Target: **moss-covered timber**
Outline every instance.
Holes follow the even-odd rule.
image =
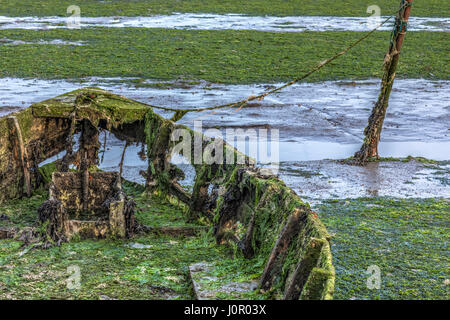
[[[148,108],[141,104],[95,88],[77,90],[61,96],[32,105],[31,107],[6,117],[0,117],[0,202],[6,199],[20,198],[25,192],[24,171],[15,146],[16,135],[11,134],[8,117],[15,116],[20,129],[23,142],[28,158],[26,162],[31,176],[32,188],[36,188],[41,182],[38,166],[41,162],[64,151],[69,133],[71,115],[75,111],[77,119],[89,119],[94,126],[98,126],[103,119],[103,125],[113,130],[118,128],[119,124],[129,139],[140,139],[133,135],[131,130],[127,131],[128,125],[143,118]],[[91,107],[95,103],[95,108]],[[120,103],[121,108],[117,108]]]
[[[269,173],[254,167],[254,161],[236,150],[221,140],[208,138],[199,133],[156,114],[149,106],[97,88],[83,88],[33,105],[29,108],[15,114],[23,136],[23,142],[28,154],[28,162],[33,173],[33,188],[37,187],[43,179],[38,168],[40,162],[66,149],[68,139],[72,134],[72,121],[77,121],[76,130],[88,120],[93,127],[110,130],[120,139],[147,144],[148,167],[146,188],[150,196],[157,191],[172,195],[188,205],[190,219],[205,217],[209,220],[217,242],[231,245],[246,258],[261,259],[266,266],[260,278],[260,289],[269,297],[276,299],[331,299],[334,291],[334,274],[328,233],[316,214],[281,180]],[[0,119],[0,136],[1,146],[0,155],[8,165],[0,165],[0,189],[3,199],[20,198],[24,193],[22,168],[14,154],[5,117]],[[170,162],[174,153],[183,155],[195,167],[196,177],[192,193],[187,192],[177,183],[180,169]],[[190,139],[189,150],[177,148],[179,140],[173,138]],[[218,151],[223,151],[224,158],[220,161],[214,161]],[[177,136],[177,129],[183,129],[184,135]],[[195,140],[200,142],[200,150],[196,150]]]
[[[251,252],[253,256],[264,257],[267,264],[260,280],[260,287],[271,292],[273,298],[297,298],[301,294],[304,299],[314,298],[320,296],[321,299],[331,299],[334,291],[334,268],[332,264],[329,239],[328,233],[316,214],[295,193],[276,177],[268,175],[261,175],[260,170],[238,168],[227,182],[218,198],[215,217],[216,221],[215,228],[218,241],[234,241],[243,252]],[[322,246],[315,259],[308,261],[305,272],[313,274],[315,267],[328,273],[328,277],[307,277],[304,284],[305,288],[315,288],[320,291],[310,289],[307,293],[299,292],[291,294],[296,280],[294,271],[308,259],[309,247],[318,241],[322,242]]]
[[[55,155],[63,150],[64,142],[66,138],[69,121],[58,118],[34,118],[31,107],[15,114],[22,133],[24,147],[29,158],[28,162],[32,183],[32,188],[35,188],[39,183],[38,164],[46,159]],[[0,203],[6,199],[12,199],[21,197],[25,192],[24,174],[22,164],[15,151],[13,137],[10,133],[7,116],[0,118]]]
[[[127,198],[123,192],[119,172],[99,172],[89,173],[88,196],[86,200],[88,206],[84,207],[84,199],[82,185],[83,176],[76,172],[53,172],[52,181],[49,192],[49,200],[43,203],[38,210],[40,223],[47,224],[47,235],[54,241],[64,241],[76,236],[84,239],[89,238],[128,238],[132,236],[135,229],[134,216],[134,210],[135,202]]]

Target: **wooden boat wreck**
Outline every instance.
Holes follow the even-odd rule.
[[[31,196],[33,192],[47,183],[50,189],[49,198],[36,213],[37,220],[46,227],[46,237],[57,243],[68,241],[75,235],[89,238],[131,238],[139,229],[134,218],[134,201],[122,191],[120,173],[94,172],[100,147],[99,130],[107,130],[123,141],[145,144],[148,163],[145,188],[149,196],[161,190],[182,202],[189,208],[187,218],[193,220],[200,218],[208,221],[218,245],[234,245],[246,260],[258,256],[264,257],[265,267],[259,278],[257,290],[274,292],[272,297],[278,299],[332,299],[334,287],[335,275],[330,248],[330,237],[317,215],[289,188],[277,177],[263,172],[252,164],[252,160],[225,143],[223,149],[225,153],[232,154],[233,158],[246,157],[242,163],[193,164],[196,174],[192,192],[183,189],[178,182],[182,174],[181,170],[169,161],[176,143],[169,137],[177,129],[188,130],[190,139],[201,137],[203,152],[214,140],[204,138],[201,134],[156,114],[148,105],[96,88],[83,88],[33,105],[21,111],[0,119],[0,203]],[[51,176],[45,176],[39,164],[64,151],[66,156],[56,162]],[[73,136],[80,132],[80,148],[73,151]],[[3,229],[3,237],[13,237],[14,233]],[[194,163],[192,149],[190,161]]]

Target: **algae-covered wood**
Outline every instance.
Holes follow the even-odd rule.
[[[111,130],[119,139],[146,144],[148,163],[146,193],[150,198],[156,194],[179,199],[186,208],[185,218],[190,221],[202,220],[207,222],[218,243],[234,246],[244,259],[257,259],[265,268],[261,272],[258,290],[267,297],[278,299],[332,299],[334,287],[334,274],[328,233],[316,214],[288,187],[278,177],[254,167],[256,162],[222,141],[209,138],[184,126],[157,115],[148,105],[96,88],[83,88],[33,105],[29,108],[15,114],[22,133],[23,144],[27,155],[33,190],[42,185],[45,179],[41,174],[39,163],[65,150],[73,135],[72,131],[79,132],[87,127],[86,122],[95,129]],[[19,198],[25,195],[23,167],[14,152],[11,135],[5,118],[0,118],[0,179],[0,200]],[[174,154],[182,155],[193,165],[196,174],[192,192],[183,189],[178,182],[183,172],[169,161]],[[200,141],[201,162],[196,162],[197,152],[194,142],[187,148],[177,148],[181,138],[191,142]],[[91,158],[90,165],[97,163],[98,152],[85,152],[85,157]],[[222,162],[212,161],[217,152],[224,152]],[[75,156],[69,160],[76,163],[80,159]],[[93,140],[98,139],[98,134],[92,134]],[[310,249],[320,242],[320,248]],[[59,171],[57,163],[52,170]],[[95,146],[98,141],[91,141]]]

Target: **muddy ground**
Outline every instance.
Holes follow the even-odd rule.
[[[450,197],[450,162],[432,163],[423,163],[412,160],[407,162],[401,161],[385,161],[370,163],[364,167],[356,167],[329,160],[298,162],[287,162],[282,164],[281,173],[284,181],[309,202],[316,203],[322,199],[343,198],[378,197],[417,198]]]
[[[280,134],[279,174],[284,181],[314,208],[332,236],[333,261],[336,268],[336,299],[448,299],[448,221],[450,190],[450,81],[412,79],[395,81],[380,146],[381,155],[389,158],[360,168],[336,161],[351,156],[361,145],[363,129],[379,91],[379,79],[361,81],[349,80],[299,84],[239,111],[223,110],[216,113],[188,114],[181,122],[191,127],[196,119],[203,120],[203,129],[219,129],[222,133],[227,129],[278,129]],[[187,239],[151,235],[139,237],[127,242],[91,241],[73,242],[47,250],[24,252],[19,241],[3,240],[0,244],[0,299],[30,298],[35,299],[169,299],[192,298],[188,285],[187,272],[189,266],[202,261],[219,263],[218,275],[240,282],[252,279],[262,266],[237,259],[223,247],[216,247],[208,233]],[[273,88],[276,84],[227,85],[200,81],[181,80],[172,82],[126,78],[92,78],[72,80],[52,80],[0,78],[0,117],[27,107],[32,104],[87,85],[100,87],[143,102],[177,108],[212,106],[238,100]],[[301,36],[292,32],[314,31],[316,37],[320,31],[367,31],[378,21],[364,17],[328,17],[342,11],[341,6],[336,12],[322,11],[321,17],[265,16],[253,17],[240,14],[193,14],[189,13],[147,17],[115,17],[110,13],[105,17],[89,18],[83,5],[82,32],[92,32],[96,26],[112,32],[133,32],[133,40],[145,28],[157,28],[195,30],[242,30],[286,32],[291,36]],[[40,17],[0,17],[0,29],[11,34],[0,39],[3,51],[18,50],[11,55],[37,47],[28,54],[39,64],[36,52],[52,50],[53,64],[44,72],[45,77],[66,78],[53,71],[69,69],[55,53],[93,47],[95,37],[76,41],[65,34],[66,19],[47,12]],[[137,220],[144,224],[154,226],[186,226],[180,206],[146,202],[140,196],[142,191],[129,188],[126,193],[133,195],[138,203]],[[44,190],[32,198],[4,204],[2,210],[7,219],[0,223],[27,226],[34,224],[36,209],[48,196]],[[439,36],[439,31],[450,31],[449,18],[411,18],[409,31],[428,31],[410,34],[410,41],[416,35]],[[100,154],[100,169],[117,172],[124,144],[109,134]],[[142,146],[128,146],[123,173],[127,179],[142,183],[145,179],[139,174],[148,164],[137,156]],[[82,268],[83,285],[80,291],[68,291],[66,287],[67,267],[75,264]],[[423,56],[409,64],[427,69],[411,77],[449,78]],[[382,274],[382,290],[369,290],[366,285],[368,266],[380,266]],[[10,75],[21,77],[40,77],[32,63],[17,58],[17,69],[30,69],[27,74],[16,75],[12,58]],[[305,68],[300,63],[318,58],[317,52],[306,53],[290,58],[296,61],[295,70]],[[187,177],[182,183],[187,190],[192,183],[194,173],[191,166],[183,165]],[[435,48],[426,55],[433,61],[446,61],[441,49]],[[118,52],[98,52],[91,61],[109,66],[102,57]],[[242,78],[237,83],[284,80],[280,78],[250,79]],[[356,70],[343,68],[339,72],[350,78]],[[133,73],[91,73],[81,75],[120,75]],[[219,82],[226,78],[212,79],[203,75],[194,78]],[[328,2],[322,5],[328,9],[336,4]],[[142,59],[148,59],[149,52],[141,52]],[[211,285],[226,287],[214,279]],[[360,60],[357,65],[361,69],[368,69]],[[390,30],[393,24],[388,24],[381,30]],[[166,37],[163,29],[154,30]],[[400,159],[410,156],[428,158]],[[60,2],[46,7],[55,9]],[[365,15],[365,3],[359,15]],[[30,33],[38,37],[23,38]],[[205,61],[205,65],[212,65],[211,59]],[[65,14],[65,7],[56,13]],[[95,49],[106,46],[100,42]],[[210,41],[199,45],[211,46]],[[160,78],[149,74],[146,78]],[[162,112],[167,118],[173,114]],[[333,75],[325,79],[338,79]],[[327,52],[331,43],[326,42]]]
[[[300,142],[311,141],[347,144],[359,144],[362,139],[362,130],[366,126],[368,117],[379,92],[379,80],[365,80],[363,81],[329,81],[317,83],[304,83],[292,86],[257,103],[253,103],[238,111],[226,109],[211,113],[191,113],[182,118],[181,123],[192,126],[194,120],[203,120],[203,129],[212,128],[263,128],[280,130],[280,142]],[[203,107],[212,106],[231,102],[264,92],[278,84],[225,85],[203,82],[192,84],[188,82],[168,82],[148,81],[138,86],[122,83],[128,79],[114,78],[89,78],[80,83],[62,80],[50,80],[3,78],[0,82],[0,116],[10,112],[12,107],[26,107],[35,102],[41,101],[83,86],[99,86],[107,90],[150,104],[176,108]],[[444,146],[450,139],[450,99],[447,93],[450,89],[450,81],[414,79],[400,79],[395,82],[383,131],[382,142],[409,142],[413,141],[427,143],[442,142]],[[318,160],[332,156],[338,150],[334,149],[329,155],[319,155],[319,159],[300,154],[295,155],[297,160]],[[438,160],[450,159],[450,152],[441,151],[441,155],[435,154],[429,157]],[[164,116],[170,117],[172,113],[162,112]],[[411,154],[415,156],[428,156],[424,154]],[[404,156],[410,155],[405,150]]]
[[[279,173],[286,183],[302,196],[314,202],[318,199],[375,196],[414,197],[450,197],[449,184],[450,171],[446,160],[450,160],[450,100],[446,93],[450,88],[450,81],[431,81],[419,79],[408,79],[395,81],[380,147],[381,156],[398,158],[410,156],[427,158],[445,162],[431,163],[394,161],[373,163],[365,167],[353,167],[324,159],[343,159],[352,155],[359,147],[362,140],[362,132],[379,89],[379,80],[326,82],[299,84],[239,111],[226,110],[211,114],[206,112],[189,114],[179,122],[193,127],[193,120],[202,120],[203,130],[219,128],[226,139],[225,129],[278,129],[280,133]],[[210,106],[229,102],[262,92],[274,86],[270,84],[238,85],[227,85],[207,83],[165,82],[148,81],[147,86],[141,87],[121,83],[122,79],[88,79],[83,84],[59,80],[29,80],[8,78],[1,80],[3,84],[0,90],[0,114],[4,115],[31,104],[86,85],[95,85],[137,100],[153,104],[174,107]],[[144,178],[138,173],[146,168],[146,163],[137,156],[142,146],[130,146],[127,151],[124,169],[126,178],[143,184]],[[108,135],[106,152],[100,168],[107,170],[117,170],[124,144],[112,135]],[[184,185],[192,184],[192,168],[184,166],[187,178]],[[162,112],[163,116],[170,117],[172,113]],[[105,141],[102,133],[100,141]],[[236,148],[243,148],[235,143]]]
[[[299,16],[278,17],[274,16],[250,16],[235,14],[225,14],[225,15],[201,13],[175,13],[171,15],[164,15],[133,17],[80,17],[80,27],[106,27],[121,28],[126,27],[149,28],[183,29],[192,30],[250,30],[271,32],[336,31],[367,31],[374,28],[388,17],[371,18],[367,17]],[[10,17],[0,16],[0,29],[24,29],[33,30],[61,28],[66,28],[67,17]],[[411,17],[409,31],[450,31],[450,19],[446,18],[424,17]],[[393,21],[383,26],[380,30],[392,30]]]

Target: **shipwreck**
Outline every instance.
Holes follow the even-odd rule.
[[[84,238],[108,238],[121,239],[133,237],[141,229],[135,220],[134,202],[122,189],[122,177],[120,172],[103,172],[96,169],[100,150],[99,132],[106,129],[121,140],[145,145],[148,164],[145,187],[149,198],[156,192],[162,192],[183,202],[189,209],[187,219],[205,218],[219,245],[234,245],[246,259],[262,255],[265,260],[264,270],[260,276],[257,290],[273,290],[276,299],[333,299],[335,275],[330,248],[330,236],[315,212],[276,176],[263,172],[247,157],[226,143],[221,147],[234,158],[244,157],[245,161],[235,161],[218,164],[193,164],[194,149],[188,157],[195,170],[195,178],[192,190],[185,190],[179,182],[183,174],[182,170],[170,162],[176,144],[171,137],[177,128],[187,130],[190,139],[201,138],[203,150],[208,150],[214,141],[184,126],[159,115],[148,105],[96,88],[83,88],[33,105],[19,112],[0,118],[0,202],[31,196],[37,188],[49,187],[49,196],[36,213],[36,221],[45,228],[46,236],[54,243],[70,241],[73,236]],[[43,171],[39,164],[63,152],[65,156],[53,163],[51,172]],[[3,230],[3,237],[13,237],[14,233]],[[74,148],[75,136],[79,136],[78,149]]]

